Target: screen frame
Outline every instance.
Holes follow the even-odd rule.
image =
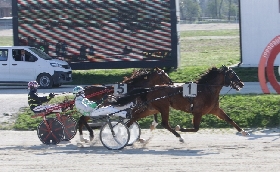
[[[178,13],[179,7],[175,6],[177,5],[176,1],[172,0],[170,0],[170,9],[171,31],[171,56],[170,60],[148,61],[118,61],[96,62],[84,62],[86,61],[78,62],[68,62],[72,69],[75,70],[101,69],[111,69],[134,68],[148,68],[161,67],[159,68],[166,67],[172,67],[177,68],[179,65],[180,58],[179,51],[179,34],[178,29],[179,25],[179,21]],[[13,37],[15,46],[19,46],[19,32],[18,27],[19,29],[18,14],[18,1],[16,0],[12,0],[13,25],[13,32],[14,36]]]

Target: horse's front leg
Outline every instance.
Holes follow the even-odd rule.
[[[136,122],[136,119],[130,118],[132,119],[130,119],[125,123],[127,127],[127,128],[131,128],[130,127],[134,122]],[[140,138],[137,140],[141,143],[144,143],[145,141],[145,139],[141,138]]]
[[[92,129],[88,124],[88,119],[89,121],[90,117],[86,116],[84,120],[84,124],[87,129],[88,130],[90,135],[89,139],[90,143],[93,139],[94,137],[94,134]]]
[[[153,121],[151,125],[150,124],[150,129],[151,131],[155,129],[158,124],[158,121],[157,114],[154,114],[153,117]]]
[[[179,133],[178,133],[173,129],[170,127],[169,120],[169,109],[168,111],[164,111],[164,113],[161,113],[162,119],[162,123],[161,123],[163,127],[170,131],[171,132],[177,137],[179,137],[179,141],[182,142],[184,142],[184,140]]]
[[[127,128],[129,128],[133,123],[133,122],[137,121],[135,119],[134,121],[132,117],[131,119],[129,119],[126,123]]]
[[[217,116],[219,118],[225,121],[230,124],[237,129],[238,132],[242,132],[241,133],[243,136],[250,135],[250,134],[239,127],[221,108],[215,108],[217,109],[213,109],[210,113]]]

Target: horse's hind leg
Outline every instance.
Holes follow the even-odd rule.
[[[89,139],[91,143],[92,139],[93,141],[94,135],[92,128],[88,125],[86,118],[84,121],[85,128],[86,127],[90,134],[90,135]]]
[[[158,124],[158,121],[157,114],[154,114],[153,117],[153,121],[151,125],[150,126],[150,130],[154,130]]]
[[[161,121],[162,126],[171,132],[177,137],[179,137],[179,141],[182,142],[184,142],[184,140],[179,133],[178,133],[173,129],[170,127],[169,120],[169,110],[164,112],[168,112],[166,113],[161,113],[162,119],[162,123]]]
[[[79,126],[80,140],[82,142],[88,142],[88,139],[85,139],[83,136],[82,129],[83,131],[83,127],[85,124],[85,126],[89,132],[90,134],[90,141],[92,141],[94,137],[93,132],[93,131],[90,126],[89,126],[87,122],[90,118],[90,117],[82,115],[79,120],[78,122]]]
[[[222,109],[219,108],[212,110],[210,113],[217,116],[219,118],[225,121],[230,124],[237,129],[238,132],[242,132],[240,133],[244,136],[249,135],[249,133],[240,128],[225,112]]]
[[[80,137],[80,141],[82,142],[86,140],[83,138],[83,134],[82,129],[83,131],[83,124],[84,126],[83,121],[83,117],[85,116],[81,116],[78,121],[78,128]]]

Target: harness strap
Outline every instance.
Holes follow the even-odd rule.
[[[155,101],[169,97],[176,95],[180,93],[182,93],[182,91],[177,91],[179,92],[174,93],[164,96],[153,99],[140,104],[137,104],[135,105],[135,106],[132,107],[136,107],[136,105],[137,105],[139,108],[135,111],[135,112],[139,110],[140,108],[152,102]],[[143,111],[145,110],[143,110],[139,112],[137,113],[139,113]]]
[[[190,111],[192,112],[194,107],[193,102],[194,97],[188,97],[188,99],[190,102]]]

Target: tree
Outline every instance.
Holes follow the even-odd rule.
[[[239,5],[238,0],[229,0],[229,5],[228,14],[228,18],[229,22],[231,20],[231,16],[235,16],[234,19],[234,20],[238,20],[239,14],[238,16],[239,12]]]
[[[219,18],[222,18],[221,11],[223,3],[224,0],[220,0],[218,12],[219,16]]]
[[[181,19],[185,20],[189,20],[191,22],[195,21],[195,20],[201,16],[201,9],[199,5],[199,2],[196,0],[180,0],[180,7],[181,15]]]
[[[216,18],[218,17],[217,4],[217,0],[209,0],[207,6],[207,14],[209,17]]]

